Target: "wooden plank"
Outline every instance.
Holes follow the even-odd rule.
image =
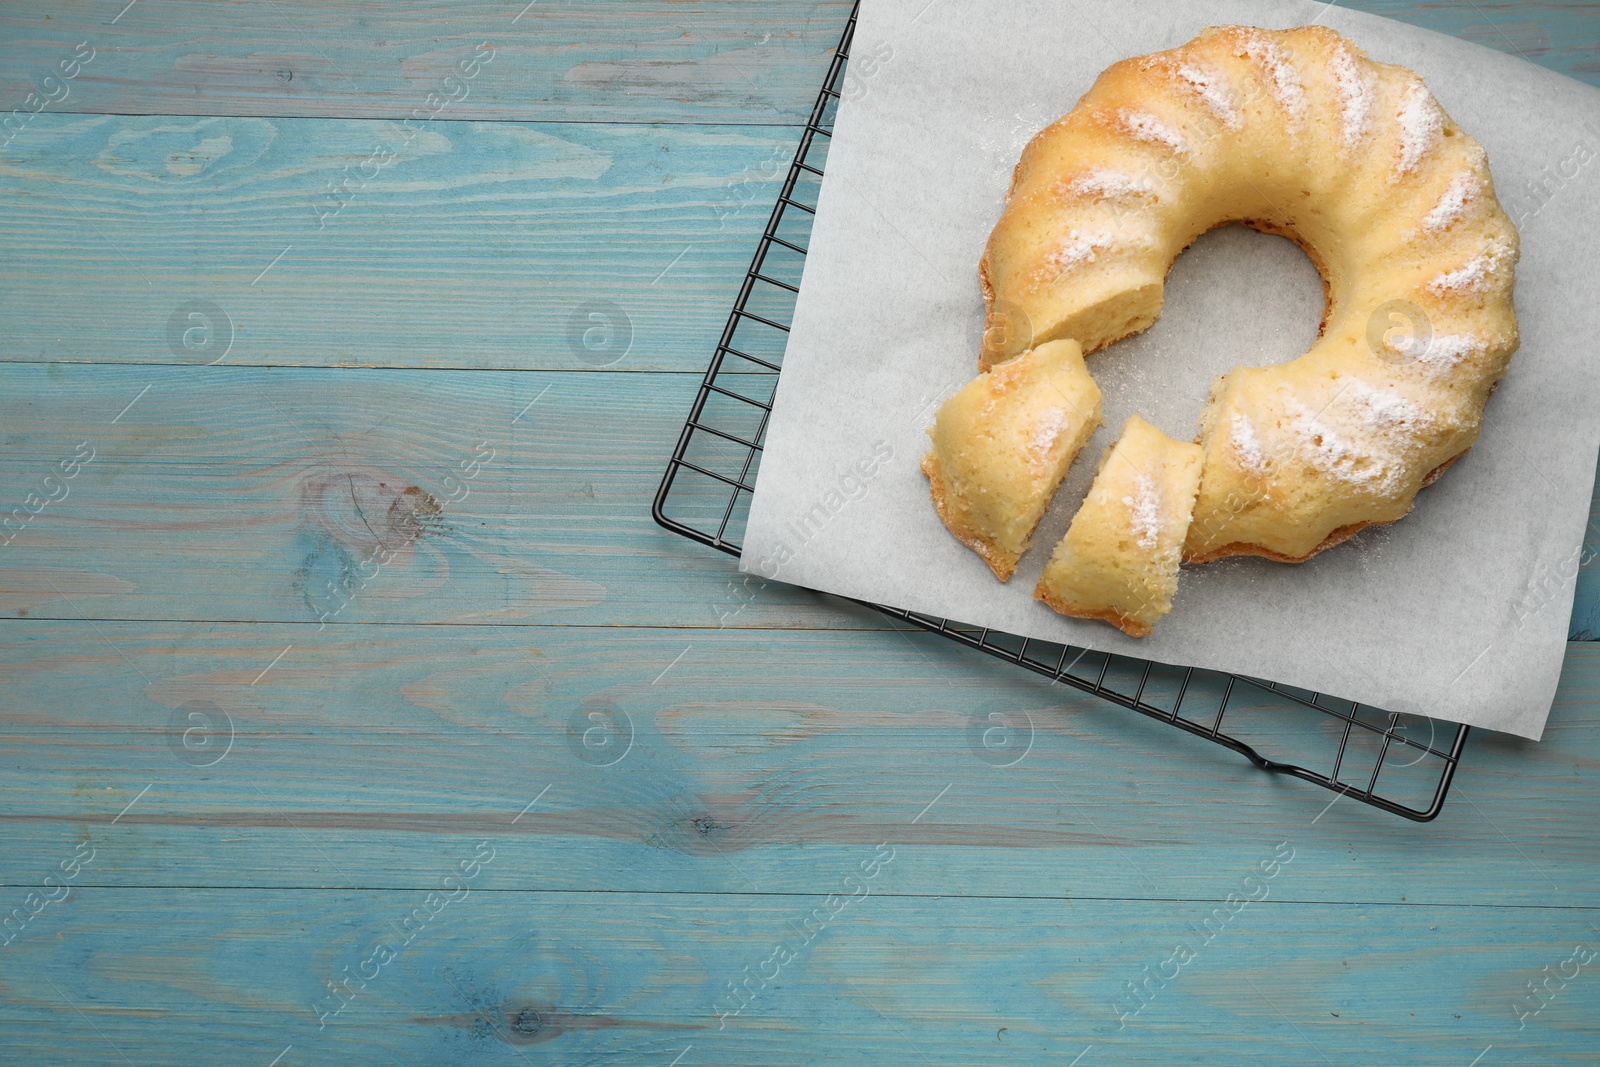
[[[200,364],[664,370],[704,372],[799,137],[782,127],[694,127],[436,122],[416,133],[391,122],[248,118],[185,119],[43,115],[5,148],[0,169],[0,239],[8,249],[0,275],[0,361]],[[788,223],[804,240],[804,212]],[[799,277],[799,261],[774,267]]]
[[[329,0],[323,3],[216,4],[193,0],[136,3],[63,0],[46,6],[0,8],[0,98],[14,108],[85,41],[92,56],[65,85],[43,84],[56,112],[138,114],[400,118],[443,99],[448,116],[463,119],[707,123],[803,123],[850,10],[850,0],[706,0],[690,5],[654,0],[570,4],[467,1],[442,8],[416,0],[399,0],[376,7],[361,0]]]
[[[293,621],[546,622],[688,626],[860,625],[875,614],[842,613],[804,592],[737,576],[732,559],[673,537],[653,523],[648,506],[698,383],[687,375],[294,371],[210,367],[0,366],[0,422],[21,446],[0,455],[0,483],[11,540],[0,548],[0,611],[9,616]],[[733,464],[733,452],[705,449],[695,457],[715,467]],[[74,478],[59,481],[61,462],[93,453]],[[725,492],[701,511],[722,513]],[[66,492],[58,503],[29,503]]]
[[[14,617],[322,622],[528,622],[595,625],[885,627],[882,617],[780,585],[738,576],[731,558],[672,536],[653,524],[648,507],[698,385],[691,375],[322,370],[14,364],[0,366],[0,421],[17,444],[0,455],[0,515],[11,517],[11,542],[0,546],[0,614]],[[715,530],[732,491],[701,476],[686,476],[672,514]],[[737,478],[747,450],[701,434],[691,458],[710,469]],[[758,409],[721,397],[712,405],[723,425],[755,433]],[[1591,551],[1576,620],[1591,619],[1600,601]],[[95,456],[68,484],[43,481],[81,447]],[[29,503],[66,491],[59,503]]]
[[[6,949],[1,981],[9,1053],[17,1063],[161,1065],[181,1062],[304,1065],[386,1063],[730,1065],[855,1062],[956,1065],[1394,1063],[1464,1067],[1492,1046],[1493,1063],[1592,1064],[1600,997],[1592,951],[1600,939],[1592,910],[1288,904],[1273,899],[1307,858],[1297,854],[1251,892],[1269,895],[1234,912],[1215,902],[899,898],[877,890],[884,878],[921,862],[897,849],[874,880],[859,877],[876,850],[863,845],[833,871],[827,896],[540,894],[516,891],[500,856],[463,841],[423,888],[397,893],[350,891],[71,890]],[[1136,1015],[1125,987],[1148,975],[1149,994]],[[473,879],[446,881],[461,863],[477,864]],[[1545,1001],[1532,1000],[1527,985],[1549,978]],[[1233,877],[1275,855],[1270,848]],[[741,1000],[728,991],[750,976]]]
[[[360,0],[307,4],[140,3],[124,11],[120,2],[65,0],[43,8],[14,5],[0,11],[0,100],[22,109],[30,93],[42,90],[56,113],[403,118],[437,93],[450,117],[463,119],[637,122],[803,123],[850,9],[849,0],[704,0],[691,6],[663,2],[540,4],[466,2],[451,5],[448,16],[418,0],[399,0],[375,11]],[[1350,6],[1466,38],[1592,82],[1600,75],[1600,34],[1582,6],[1498,2],[1417,5],[1409,0],[1360,0]],[[71,80],[43,83],[62,63],[90,51]],[[472,61],[486,43],[493,51],[487,63]]]
[[[524,889],[714,893],[830,891],[835,870],[859,850],[891,838],[908,860],[884,879],[886,892],[981,897],[1221,898],[1253,860],[1286,839],[1305,857],[1280,897],[1310,901],[1597,906],[1600,860],[1592,829],[1600,811],[1600,646],[1574,643],[1546,739],[1537,745],[1480,732],[1473,738],[1450,802],[1438,822],[1421,826],[1253,768],[1236,754],[926,634],[466,626],[313,626],[8,620],[0,644],[0,792],[8,819],[0,882],[35,885],[79,839],[98,850],[87,883],[129,886],[418,887],[468,839],[493,839],[509,884]],[[1336,720],[1248,697],[1226,725],[1267,752],[1330,768],[1342,733]],[[1388,796],[1423,805],[1438,776],[1434,758],[1395,747],[1378,781]],[[1341,779],[1365,787],[1377,758],[1378,740],[1357,738],[1344,759]],[[1171,701],[1178,679],[1159,675],[1146,685],[1153,699]],[[1185,717],[1206,717],[1203,694],[1185,699]],[[1130,689],[1137,676],[1111,671],[1111,684]]]

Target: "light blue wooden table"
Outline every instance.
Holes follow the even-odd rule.
[[[0,1065],[671,1064],[1572,1064],[1600,1062],[1600,653],[1596,575],[1584,570],[1563,687],[1542,744],[1476,733],[1441,819],[1418,826],[1253,769],[1231,754],[847,605],[772,585],[749,598],[724,559],[655,528],[648,504],[849,9],[843,0],[496,2],[56,0],[0,10],[0,105],[26,114],[0,135],[0,488],[31,515],[0,551]],[[1362,6],[1600,80],[1600,10],[1592,3],[1366,2]],[[970,713],[997,700],[1033,716],[1032,750],[1009,767],[976,758],[967,741]],[[622,307],[632,343],[615,363],[571,342],[573,312],[594,299]]]

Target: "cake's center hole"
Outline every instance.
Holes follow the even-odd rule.
[[[1204,233],[1179,257],[1167,279],[1162,317],[1150,329],[1088,357],[1090,371],[1104,395],[1105,427],[1085,454],[1097,456],[1100,436],[1112,441],[1129,415],[1137,413],[1177,440],[1193,440],[1215,378],[1237,366],[1272,366],[1299,358],[1315,343],[1324,310],[1324,289],[1318,273],[1305,253],[1289,239],[1233,224]]]
[[[1082,451],[1035,537],[1035,543],[1054,543],[1084,499],[1103,451],[1116,439],[1129,415],[1138,414],[1178,441],[1194,440],[1215,378],[1238,366],[1263,366],[1289,362],[1304,354],[1316,341],[1325,305],[1322,279],[1306,254],[1291,240],[1236,224],[1217,228],[1199,237],[1178,259],[1167,279],[1162,315],[1152,328],[1087,357],[1088,367],[1103,395],[1104,423]]]

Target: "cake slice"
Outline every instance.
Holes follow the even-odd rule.
[[[1011,576],[1051,498],[1080,449],[1101,422],[1100,391],[1086,369],[1079,344],[1069,339],[1043,344],[976,377],[942,405],[929,432],[933,446],[922,463],[938,513],[951,533],[982,557],[1002,582]]]
[[[1120,438],[1107,450],[1087,496],[1062,540],[1056,547],[1034,594],[1061,615],[1106,620],[1133,637],[1148,636],[1155,621],[1169,612],[1177,586],[1181,551],[1190,525],[1201,473],[1203,451],[1199,445],[1175,441],[1135,414],[1127,420]]]

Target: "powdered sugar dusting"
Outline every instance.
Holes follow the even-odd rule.
[[[1082,197],[1097,197],[1118,198],[1145,195],[1152,191],[1151,183],[1146,179],[1137,178],[1126,173],[1106,168],[1095,168],[1071,181],[1066,188],[1069,193]]]
[[[1097,259],[1100,252],[1110,247],[1116,240],[1116,236],[1106,231],[1082,231],[1073,228],[1057,247],[1045,257],[1044,267],[1058,276],[1086,263],[1092,263]]]
[[[1059,408],[1052,408],[1044,411],[1034,423],[1028,443],[1028,448],[1035,463],[1040,463],[1046,460],[1068,424],[1069,420],[1067,410]]]
[[[1245,43],[1245,55],[1260,65],[1266,74],[1269,90],[1277,102],[1296,120],[1303,119],[1308,105],[1303,86],[1298,72],[1283,49],[1267,36],[1258,32],[1249,34]]]
[[[1227,84],[1217,72],[1190,63],[1178,66],[1175,73],[1202,101],[1210,111],[1230,129],[1237,129],[1242,123],[1233,95]]]
[[[1376,388],[1359,379],[1351,379],[1335,403],[1352,409],[1361,421],[1375,431],[1386,434],[1411,434],[1433,421],[1427,411],[1414,402],[1400,394]]]
[[[1331,65],[1340,99],[1342,134],[1346,149],[1355,147],[1362,139],[1366,130],[1373,101],[1374,79],[1371,71],[1363,66],[1345,46],[1341,45],[1334,50]]]
[[[1423,219],[1422,228],[1429,233],[1436,233],[1446,229],[1463,215],[1469,202],[1481,195],[1481,186],[1475,173],[1467,169],[1455,176],[1437,204]]]
[[[1394,181],[1413,170],[1421,159],[1434,148],[1443,129],[1444,113],[1429,90],[1419,82],[1408,87],[1403,97],[1397,118],[1400,134],[1400,160],[1390,180]]]
[[[1230,421],[1230,435],[1229,439],[1239,463],[1247,472],[1258,476],[1266,473],[1266,459],[1261,443],[1250,420],[1242,414],[1234,413]]]
[[[1356,378],[1347,379],[1323,410],[1314,414],[1292,396],[1286,398],[1285,409],[1292,419],[1291,428],[1301,442],[1307,461],[1328,476],[1374,494],[1387,495],[1404,491],[1413,473],[1409,459],[1414,454],[1419,435],[1436,424],[1436,417],[1419,403],[1403,395]]]
[[[1157,486],[1148,474],[1140,470],[1136,475],[1133,494],[1122,498],[1122,502],[1129,510],[1129,518],[1141,548],[1151,550],[1157,546],[1160,530],[1160,499]]]
[[[1487,351],[1488,343],[1483,339],[1473,335],[1435,335],[1424,353],[1416,361],[1431,372],[1438,374],[1448,371],[1467,358],[1476,358]]]
[[[1512,260],[1512,250],[1508,243],[1498,238],[1483,252],[1458,269],[1443,272],[1428,282],[1427,288],[1435,294],[1444,295],[1454,292],[1471,293],[1485,291],[1501,272]]]
[[[1297,400],[1289,398],[1285,406],[1293,421],[1290,427],[1303,445],[1305,455],[1310,463],[1329,477],[1378,494],[1392,493],[1400,489],[1402,469],[1373,442],[1374,447],[1360,448],[1348,441],[1324,421],[1319,413],[1313,413]]]
[[[1118,116],[1123,129],[1136,139],[1149,143],[1161,144],[1179,153],[1188,151],[1187,143],[1179,132],[1156,117],[1145,112],[1123,110]]]

